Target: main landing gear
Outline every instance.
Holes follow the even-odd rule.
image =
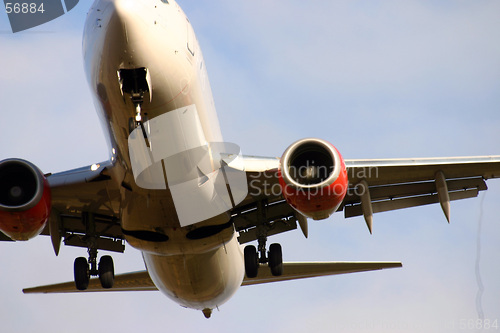
[[[89,250],[89,260],[83,257],[76,258],[74,262],[74,273],[75,285],[78,290],[87,290],[91,276],[98,276],[102,287],[106,289],[112,288],[114,283],[114,266],[112,257],[108,255],[102,256],[97,267],[97,251]]]
[[[106,289],[112,288],[114,283],[114,266],[112,257],[108,255],[102,256],[98,265],[97,262],[97,241],[98,237],[95,224],[94,215],[88,212],[82,212],[82,221],[86,228],[86,235],[85,239],[88,250],[89,258],[81,257],[76,258],[74,262],[74,275],[75,287],[79,290],[85,290],[88,288],[91,276],[98,276],[102,287]]]
[[[246,246],[244,250],[245,271],[248,278],[253,278],[257,277],[260,264],[265,264],[267,263],[270,269],[273,276],[280,276],[283,274],[283,270],[282,249],[280,244],[274,243],[270,245],[269,250],[266,257],[265,240],[259,239],[259,246],[260,258],[255,246],[251,245]]]
[[[283,273],[282,249],[280,244],[274,243],[270,245],[269,249],[266,253],[266,245],[268,232],[272,227],[267,222],[265,205],[263,201],[257,201],[257,220],[258,222],[256,228],[258,244],[258,249],[252,245],[245,246],[244,253],[245,271],[248,278],[253,278],[257,277],[260,266],[267,263],[273,276],[281,276]]]
[[[94,257],[91,253],[88,262],[85,257],[79,257],[74,260],[74,275],[75,285],[78,290],[85,290],[89,287],[90,276],[98,276],[102,287],[106,289],[112,288],[114,283],[114,266],[112,257],[108,255],[102,256],[97,266],[97,250]]]

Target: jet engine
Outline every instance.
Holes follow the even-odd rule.
[[[28,240],[40,234],[44,228],[49,218],[51,207],[51,194],[49,184],[42,172],[33,164],[24,160],[18,159],[8,159],[0,162],[0,230],[13,240]]]
[[[289,204],[302,215],[318,220],[327,218],[337,210],[345,197],[348,186],[348,180],[346,168],[343,158],[335,147],[326,141],[314,138],[307,138],[297,141],[288,147],[282,156],[279,171],[279,181],[283,195]]]

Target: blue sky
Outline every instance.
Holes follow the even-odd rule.
[[[289,144],[302,137],[316,136],[332,142],[346,158],[434,157],[500,154],[500,3],[496,1],[348,1],[310,4],[302,1],[225,1],[197,2],[184,0],[179,2],[190,18],[203,51],[225,140],[239,144],[244,154],[280,156]],[[264,331],[371,332],[401,331],[412,332],[455,332],[460,322],[477,319],[476,293],[478,289],[475,271],[479,218],[481,222],[480,272],[484,290],[481,303],[486,319],[500,319],[500,270],[497,264],[500,251],[500,225],[497,210],[500,194],[500,181],[491,180],[485,197],[452,203],[452,223],[448,225],[438,205],[379,214],[374,217],[374,234],[370,236],[361,217],[345,220],[340,213],[325,221],[311,222],[307,241],[298,230],[272,239],[283,246],[284,260],[401,260],[404,268],[243,288],[207,322],[200,313],[182,308],[157,292],[83,295],[22,295],[22,287],[72,280],[73,258],[87,254],[84,249],[62,247],[60,257],[54,257],[49,238],[40,237],[26,243],[0,243],[0,317],[7,332],[86,332],[154,330],[185,331]],[[105,143],[84,76],[81,55],[81,38],[87,3],[81,2],[74,10],[59,19],[25,33],[11,34],[6,14],[0,13],[0,60],[3,65],[0,86],[3,125],[0,134],[0,158],[19,157],[32,161],[45,172],[57,172],[107,159]],[[143,269],[141,255],[129,246],[124,255],[113,254],[117,273]]]

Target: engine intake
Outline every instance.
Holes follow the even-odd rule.
[[[24,160],[18,159],[8,159],[0,162],[0,230],[9,237],[14,240],[28,240],[40,234],[44,228],[50,215],[51,205],[51,199],[50,188],[46,179],[41,171],[33,164]]]
[[[287,148],[282,157],[279,172],[279,180],[284,197],[291,206],[305,216],[318,220],[327,218],[338,209],[346,194],[348,183],[346,167],[342,157],[335,147],[326,141],[314,138],[308,138],[297,141]]]

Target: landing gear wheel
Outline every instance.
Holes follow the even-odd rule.
[[[129,134],[130,134],[135,130],[137,126],[137,122],[135,121],[134,117],[130,117],[129,120],[129,125],[128,123],[129,129]]]
[[[257,252],[255,246],[250,245],[245,247],[244,251],[245,269],[246,274],[248,278],[254,278],[257,276],[259,267],[259,260]]]
[[[74,264],[74,275],[75,285],[78,290],[85,290],[88,288],[90,276],[89,271],[89,266],[86,258],[82,257],[79,257],[75,259]]]
[[[272,275],[275,276],[281,276],[283,273],[283,269],[282,250],[281,245],[276,243],[270,244],[268,256],[269,260],[268,264],[271,270]]]
[[[112,287],[114,283],[114,266],[113,261],[111,256],[106,255],[101,257],[98,268],[99,278],[102,287],[106,289],[112,288]]]

